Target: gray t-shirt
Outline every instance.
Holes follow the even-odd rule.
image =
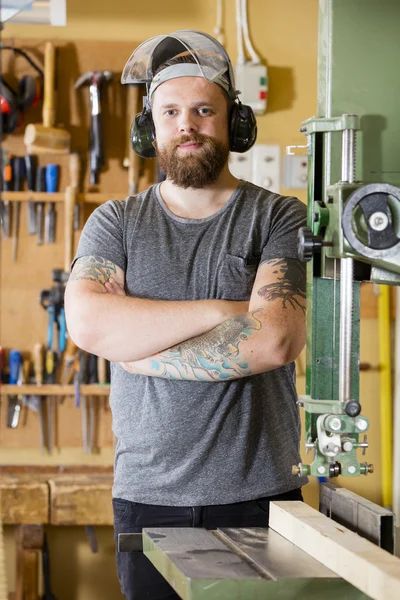
[[[295,382],[295,367],[292,363],[275,370],[235,380],[212,382],[182,381],[128,374],[118,364],[112,364],[110,401],[113,418],[113,430],[117,439],[115,462],[113,496],[141,503],[176,506],[189,506],[233,503],[293,490],[308,480],[291,475],[291,467],[301,461],[298,450],[300,429]],[[97,255],[114,262],[126,273],[126,294],[136,297],[166,300],[189,300],[208,299],[249,300],[258,264],[274,258],[297,258],[296,242],[298,229],[305,224],[306,208],[297,198],[280,196],[242,181],[226,204],[216,213],[206,218],[194,220],[177,217],[169,211],[161,197],[158,184],[124,201],[110,201],[95,210],[84,226],[76,256]]]

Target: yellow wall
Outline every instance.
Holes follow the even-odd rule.
[[[305,144],[305,138],[298,132],[301,121],[315,114],[316,103],[317,49],[317,0],[249,0],[249,22],[253,43],[267,63],[270,77],[269,108],[267,115],[259,117],[259,142],[279,144],[283,153],[286,145]],[[5,25],[5,37],[111,40],[143,40],[151,36],[180,29],[199,29],[212,34],[215,26],[216,0],[153,0],[146,2],[127,0],[113,0],[109,2],[94,0],[68,0],[68,26],[64,28],[52,28],[43,26]],[[60,531],[53,528],[50,533],[51,558],[54,577],[54,592],[58,600],[99,600],[119,597],[114,565],[114,551],[111,528],[99,530],[101,552],[92,556],[85,541],[83,531],[76,528]],[[371,448],[366,458],[375,463],[378,473],[355,480],[346,480],[346,485],[372,500],[380,503],[378,390],[379,380],[377,371],[361,375],[361,399],[365,413],[371,420]],[[376,366],[378,362],[376,321],[370,320],[362,324],[362,360]],[[235,62],[236,53],[234,0],[225,0],[224,30],[226,35],[226,48]],[[12,590],[14,578],[12,531],[7,527],[8,571]],[[316,486],[314,481],[305,490],[306,500],[316,504]],[[80,462],[79,454],[64,453],[65,462]],[[111,456],[107,453],[95,460],[109,462]],[[304,377],[299,376],[299,392],[304,390]],[[305,190],[295,190],[296,194],[305,201]],[[16,462],[24,462],[24,455],[14,456]],[[121,70],[128,57],[121,55]],[[39,455],[31,455],[31,463],[39,460]]]

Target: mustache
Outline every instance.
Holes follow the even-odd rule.
[[[185,143],[205,143],[209,142],[212,138],[209,136],[195,132],[191,135],[183,135],[176,139],[174,143],[177,147],[178,146]]]

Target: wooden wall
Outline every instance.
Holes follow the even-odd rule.
[[[125,198],[128,194],[128,170],[122,166],[127,142],[128,124],[132,116],[132,109],[127,106],[126,89],[120,82],[121,70],[136,43],[126,42],[61,41],[53,41],[56,48],[56,125],[66,128],[71,134],[71,152],[78,152],[81,158],[82,172],[80,180],[80,192],[100,193],[99,202],[113,198]],[[37,245],[36,235],[27,235],[27,202],[21,203],[17,261],[12,261],[12,239],[3,237],[1,242],[0,273],[0,343],[7,355],[11,348],[21,350],[25,359],[30,358],[35,343],[41,343],[45,348],[47,338],[48,316],[38,301],[41,290],[48,290],[53,286],[52,273],[53,268],[64,269],[65,226],[63,201],[56,202],[56,240],[54,244]],[[114,74],[113,82],[104,86],[102,97],[102,117],[106,163],[97,186],[89,186],[88,157],[90,115],[88,86],[76,90],[73,85],[80,75],[91,70],[111,70]],[[38,414],[28,409],[23,410],[18,429],[7,428],[7,396],[1,395],[0,446],[12,448],[40,448]],[[81,447],[81,417],[73,396],[69,394],[62,403],[55,403],[58,425],[54,442],[58,448]],[[23,124],[15,133],[4,137],[2,150],[17,156],[23,156],[26,152],[23,140],[25,125],[30,122],[42,122],[41,103],[25,112]],[[106,397],[97,396],[95,401],[99,404],[97,441],[100,447],[112,447],[111,416]],[[2,71],[8,82],[15,86],[21,75],[35,73],[24,60],[10,52],[3,52]],[[52,162],[60,165],[60,181],[59,190],[62,194],[69,184],[69,155],[44,154],[39,156],[39,164],[43,165]],[[4,44],[12,44],[26,51],[39,65],[43,64],[44,41],[33,40],[3,39]],[[139,189],[145,189],[153,180],[153,164],[149,161],[145,166]],[[96,196],[91,194],[91,203],[83,203],[82,224],[96,205]],[[74,233],[74,247],[78,242],[80,231]]]

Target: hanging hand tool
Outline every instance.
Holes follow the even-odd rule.
[[[21,191],[23,187],[23,182],[25,175],[25,161],[24,157],[15,157],[12,159],[13,181],[13,187],[14,191]],[[20,210],[20,202],[16,201],[14,204],[13,215],[13,234],[12,238],[13,242],[12,249],[12,256],[14,261],[18,260],[17,259],[18,240],[19,232]]]
[[[63,361],[61,377],[61,385],[68,385],[72,382],[74,374],[74,359],[77,352],[78,348],[71,338],[68,338],[66,342],[66,348],[63,354]]]
[[[97,420],[97,398],[93,395],[88,395],[89,413],[88,442],[88,449],[89,453],[93,453],[97,436],[96,434]],[[87,383],[90,384],[98,384],[99,380],[98,376],[97,361],[98,357],[91,353],[88,358]]]
[[[43,362],[43,348],[42,344],[38,343],[34,345],[33,351],[33,355],[34,373],[36,384],[39,386],[43,384],[43,373],[44,369]],[[46,451],[46,446],[45,433],[44,420],[43,407],[44,397],[40,396],[40,400],[38,408],[39,418],[39,431],[41,451],[43,455]]]
[[[110,380],[109,367],[110,363],[105,358],[99,357],[97,358],[97,362],[98,384],[103,385],[108,384]],[[105,394],[104,399],[104,411],[107,412],[108,410],[108,394]]]
[[[45,371],[45,380],[47,384],[56,384],[56,374],[58,359],[56,352],[49,347],[46,352]],[[47,446],[49,454],[52,454],[54,423],[54,396],[50,395],[47,398]]]
[[[1,346],[0,349],[0,383],[4,383],[5,382],[4,379],[5,361],[5,357],[4,350]]]
[[[36,227],[35,227],[37,235],[37,244],[42,246],[44,239],[43,233],[44,213],[44,202],[39,201],[41,202],[37,202],[36,213]],[[36,171],[36,177],[35,188],[36,192],[46,192],[46,167],[38,167]]]
[[[38,161],[37,156],[31,154],[25,155],[25,166],[27,185],[29,191],[31,192],[35,191],[36,187],[36,172],[38,165]],[[28,203],[28,234],[32,235],[36,233],[36,203],[32,201]]]
[[[3,173],[3,187],[4,191],[13,191],[13,179],[12,160],[12,156],[13,155],[9,154],[5,162]],[[6,238],[10,237],[11,231],[11,206],[9,200],[4,200],[3,203],[2,218],[3,236]]]
[[[55,241],[56,217],[55,202],[50,202],[46,215],[45,220],[45,243],[54,243]],[[46,189],[48,193],[52,193],[56,192],[58,188],[59,176],[59,166],[55,164],[48,164],[46,167]]]
[[[55,119],[55,49],[52,42],[47,42],[45,47],[44,64],[44,89],[43,110],[42,114],[43,124],[28,124],[25,130],[24,142],[27,147],[28,152],[65,154],[69,152],[71,138],[70,133],[63,129],[54,127]]]
[[[79,364],[77,380],[78,380],[79,392],[79,396],[76,396],[76,401],[78,400],[81,411],[82,444],[85,453],[89,452],[88,439],[88,424],[87,401],[86,395],[81,393],[80,385],[87,383],[88,371],[88,353],[83,350],[79,350]]]
[[[10,350],[9,357],[9,383],[13,385],[20,384],[22,383],[21,379],[22,373],[22,356],[20,351],[16,350]],[[21,407],[21,399],[16,393],[8,397],[8,405],[7,426],[11,428],[16,428],[19,422]]]
[[[127,123],[126,125],[127,133],[125,157],[123,161],[123,166],[128,169],[128,191],[129,195],[135,195],[138,191],[140,178],[142,173],[144,163],[144,159],[141,157],[133,150],[131,142],[131,124],[136,114],[141,110],[139,105],[140,97],[140,84],[131,84],[127,86],[127,105],[126,109]]]
[[[56,285],[49,290],[42,290],[40,293],[40,303],[47,312],[49,316],[49,320],[47,340],[47,348],[53,348],[53,341],[54,331],[56,330],[58,334],[57,345],[57,351],[59,354],[65,350],[66,340],[66,330],[64,304],[65,285],[68,280],[68,274],[60,269],[53,269],[52,274],[52,278]],[[57,329],[54,328],[57,324]]]
[[[70,182],[70,186],[74,188],[78,192],[80,182],[81,170],[81,161],[79,153],[73,153],[70,155],[69,168]],[[76,231],[80,229],[80,224],[81,204],[77,201],[74,206],[73,229]]]
[[[104,83],[110,82],[113,78],[113,73],[110,71],[90,71],[79,77],[74,86],[77,89],[84,85],[90,85],[90,97],[91,117],[89,150],[90,158],[90,184],[99,184],[99,174],[104,165],[104,148],[101,117],[101,91]]]

